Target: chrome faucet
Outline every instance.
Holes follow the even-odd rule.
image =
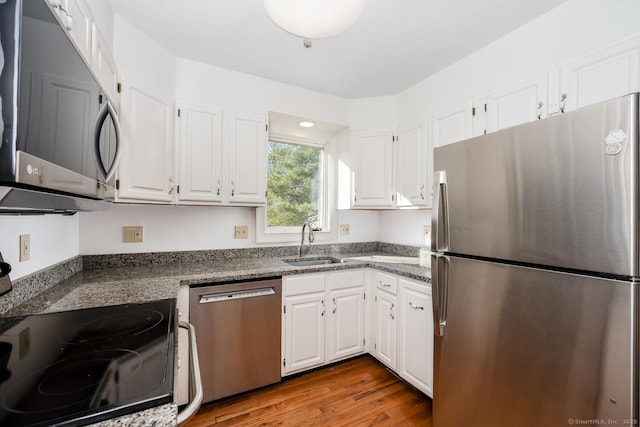
[[[308,221],[303,224],[301,234],[301,241],[299,255],[301,258],[303,254],[304,239],[305,235],[304,237],[305,228],[307,227],[309,228],[308,239],[310,245],[314,240],[313,228],[312,227],[309,223]]]

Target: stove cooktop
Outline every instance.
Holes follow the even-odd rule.
[[[0,426],[84,425],[168,403],[173,402],[174,345],[176,322],[174,300],[162,300],[146,303],[121,305],[0,319]]]

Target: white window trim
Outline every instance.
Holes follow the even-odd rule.
[[[289,136],[277,135],[271,135],[268,140],[319,146],[323,148],[325,153],[325,161],[323,167],[323,173],[326,177],[326,184],[324,187],[324,199],[327,205],[326,222],[328,229],[324,229],[320,231],[314,231],[315,241],[335,241],[338,237],[338,225],[337,202],[337,145],[335,140],[322,140],[306,138],[297,138]],[[282,229],[278,232],[267,232],[266,227],[266,207],[258,207],[256,210],[256,243],[281,243],[300,242],[302,224],[298,227],[276,227]]]

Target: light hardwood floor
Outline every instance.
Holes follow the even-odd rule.
[[[311,426],[432,426],[432,403],[430,399],[394,376],[385,367],[370,356],[362,356],[357,358],[285,380],[280,383],[203,406],[196,415],[183,426],[188,427],[223,426]]]

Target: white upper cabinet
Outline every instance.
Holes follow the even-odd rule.
[[[640,37],[635,37],[618,43],[567,63],[560,68],[560,88],[558,93],[550,96],[559,96],[550,112],[569,111],[587,105],[636,92],[640,90]]]
[[[134,201],[172,203],[175,187],[173,175],[173,108],[172,101],[156,95],[142,84],[123,80],[120,116],[122,153],[118,169],[117,190],[117,201]]]
[[[65,27],[81,53],[88,61],[91,56],[91,45],[93,18],[84,0],[64,0],[60,3],[64,10],[57,9]]]
[[[265,205],[266,201],[267,183],[267,145],[268,135],[266,115],[230,112],[227,116],[226,137],[229,162],[228,199],[230,203],[237,204]]]
[[[433,171],[433,161],[431,148],[428,144],[427,125],[426,120],[399,128],[395,147],[396,197],[396,207],[431,207],[431,178]]]
[[[353,176],[352,193],[352,199],[353,207],[376,207],[381,208],[394,206],[393,181],[393,157],[392,134],[391,130],[380,130],[376,131],[360,131],[352,133]]]
[[[221,202],[223,197],[223,148],[222,109],[186,103],[181,103],[178,107],[179,134],[178,139],[179,167],[179,184],[177,198],[178,203],[189,203],[206,204],[210,202],[217,203]]]
[[[461,105],[450,110],[439,113],[434,119],[433,125],[434,141],[434,146],[437,147],[446,145],[472,137],[472,114],[473,104],[469,102]]]
[[[107,95],[114,105],[118,106],[118,71],[110,50],[106,42],[95,24],[92,24],[91,35],[92,44],[91,53],[91,66],[105,90]]]
[[[56,12],[63,27],[67,30],[70,37],[104,89],[105,93],[114,105],[118,107],[118,75],[117,68],[109,47],[95,23],[89,7],[85,0],[51,0],[49,2]]]
[[[532,77],[516,84],[512,85],[492,91],[487,94],[486,126],[487,132],[491,132],[524,123],[540,119],[546,117],[548,90],[548,74],[544,73]]]

